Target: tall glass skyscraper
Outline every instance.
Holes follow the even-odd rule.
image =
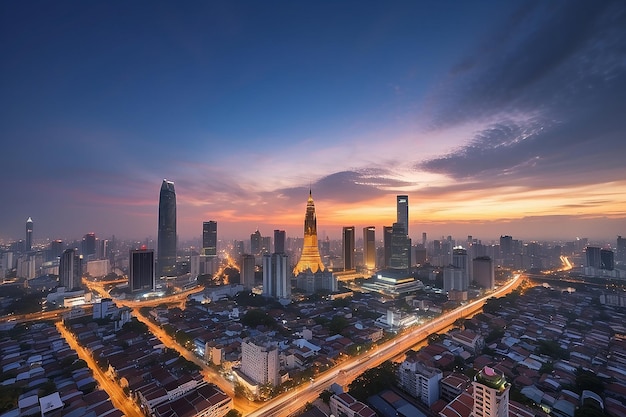
[[[409,235],[409,218],[408,195],[397,195],[397,222],[404,226],[405,234]]]
[[[176,221],[176,196],[173,182],[164,179],[161,187],[159,201],[158,238],[158,269],[160,276],[170,276],[175,273],[176,259],[176,240],[177,236]]]
[[[217,221],[208,221],[203,223],[203,241],[202,245],[203,249],[203,254],[206,256],[217,256]]]
[[[32,244],[33,224],[33,220],[29,217],[26,222],[26,234],[25,249],[27,252],[32,250]]]

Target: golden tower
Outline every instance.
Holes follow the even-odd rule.
[[[294,269],[292,274],[296,275],[309,269],[314,273],[325,270],[324,266],[319,253],[316,226],[316,217],[314,203],[312,198],[312,194],[310,189],[307,205],[304,226],[304,239],[302,253],[300,259]]]

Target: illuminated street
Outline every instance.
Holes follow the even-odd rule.
[[[478,311],[489,298],[504,296],[517,288],[523,280],[520,275],[516,275],[513,279],[492,293],[469,303],[437,318],[426,324],[415,328],[385,343],[367,354],[349,360],[334,368],[327,371],[319,376],[310,384],[291,391],[266,403],[256,411],[248,415],[252,417],[286,416],[299,410],[307,402],[311,402],[317,398],[320,392],[326,389],[335,381],[345,386],[363,372],[397,356],[402,354],[424,340],[431,334],[436,333],[450,326],[457,320],[468,316]]]
[[[121,410],[127,417],[143,417],[143,414],[135,403],[125,394],[120,386],[114,381],[108,378],[95,362],[90,353],[84,348],[78,344],[73,334],[64,327],[62,322],[56,322],[56,327],[72,349],[76,351],[80,359],[84,360],[92,371],[94,377],[98,382],[100,388],[107,392],[114,406]]]

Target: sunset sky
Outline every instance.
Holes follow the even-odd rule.
[[[217,220],[219,238],[246,238],[258,227],[264,236],[278,228],[301,238],[309,186],[316,204],[319,234],[339,237],[342,226],[377,226],[377,239],[382,238],[381,227],[395,222],[395,195],[409,194],[411,237],[419,240],[423,231],[432,239],[447,235],[462,239],[469,234],[486,241],[507,233],[523,239],[590,237],[611,239],[626,234],[626,6],[623,1],[183,1],[0,1],[0,124],[2,181],[0,239],[24,238],[26,218],[34,219],[34,238],[76,238],[92,231],[101,237],[156,238],[159,189],[164,178],[175,182],[178,205],[178,233],[181,239],[200,237],[202,221]]]

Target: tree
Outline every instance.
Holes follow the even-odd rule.
[[[275,319],[268,315],[265,311],[258,309],[254,309],[248,311],[241,319],[242,324],[249,327],[254,328],[260,325],[263,325],[271,328],[275,327],[276,323]]]
[[[341,333],[345,328],[349,326],[349,323],[347,319],[342,315],[335,315],[331,320],[329,326],[329,331],[333,334],[341,334]]]
[[[225,415],[225,417],[242,417],[242,413],[239,411],[235,409],[230,409]]]
[[[390,361],[386,361],[377,367],[369,369],[355,379],[349,386],[349,393],[355,398],[360,401],[365,402],[368,397],[377,393],[396,384],[396,378],[397,364]]]
[[[329,404],[330,398],[331,398],[333,394],[332,392],[328,390],[324,390],[319,394],[319,398],[326,404]]]

